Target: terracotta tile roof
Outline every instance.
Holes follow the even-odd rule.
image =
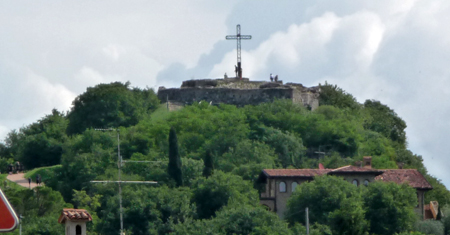
[[[310,178],[319,175],[323,175],[327,173],[333,169],[264,169],[263,172],[266,176],[271,177],[306,177]]]
[[[347,173],[372,173],[378,175],[380,175],[384,172],[382,171],[370,168],[359,167],[351,165],[347,165],[330,171],[328,174]]]
[[[375,179],[377,180],[381,180],[385,182],[394,182],[399,184],[403,183],[407,183],[412,187],[418,189],[426,189],[430,190],[433,188],[425,178],[418,170],[414,169],[387,169],[385,170],[380,170],[384,172],[383,173],[383,174],[376,177]]]
[[[65,220],[72,221],[92,221],[92,218],[88,211],[84,209],[78,209],[64,208],[58,220],[58,223],[64,223],[67,221]]]

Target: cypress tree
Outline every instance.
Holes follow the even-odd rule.
[[[182,186],[182,181],[181,160],[179,155],[177,138],[175,130],[172,126],[169,135],[169,156],[168,173],[175,181],[177,186]]]
[[[207,151],[204,159],[204,163],[203,176],[207,178],[212,175],[214,169],[213,165],[213,161],[212,156],[210,152],[211,151]]]
[[[441,208],[442,207],[438,206],[438,212],[436,220],[441,220],[442,219],[442,215]]]

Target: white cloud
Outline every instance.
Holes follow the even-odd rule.
[[[76,75],[75,73],[74,79],[83,84],[97,84],[105,82],[105,80],[103,76],[97,71],[91,68],[85,66],[80,69],[80,70]]]
[[[52,84],[45,78],[36,74],[32,71],[28,71],[24,85],[21,89],[22,94],[28,96],[29,98],[28,102],[22,107],[28,112],[35,112],[36,114],[43,115],[44,113],[48,113],[51,109],[55,108],[59,110],[67,110],[76,96],[75,94],[61,84]]]
[[[331,69],[336,73],[342,73],[347,75],[358,71],[367,69],[377,51],[383,37],[385,27],[377,15],[371,12],[365,11],[361,11],[345,17],[338,17],[334,13],[328,12],[320,16],[313,19],[309,22],[298,25],[294,24],[288,27],[286,31],[279,31],[274,33],[265,41],[260,44],[255,50],[249,51],[243,50],[242,55],[244,75],[254,79],[268,79],[267,72],[269,68],[273,71],[281,71],[285,70],[292,71],[292,74],[298,73],[299,68],[311,70]],[[231,73],[230,64],[235,64],[231,58],[236,52],[234,51],[225,55],[221,63],[215,65],[209,76],[214,77],[221,76],[224,72]]]
[[[115,62],[118,61],[119,58],[121,54],[125,52],[125,49],[118,45],[110,44],[109,45],[103,48],[102,50],[106,57],[111,59]]]
[[[366,1],[334,0],[312,1],[210,1],[206,0],[182,1],[135,1],[131,3],[120,1],[95,1],[81,0],[73,2],[0,2],[0,92],[0,138],[5,134],[5,128],[12,129],[31,123],[53,108],[67,110],[73,98],[86,90],[88,86],[116,81],[130,81],[133,86],[152,87],[194,77],[222,77],[225,72],[230,76],[234,75],[236,52],[233,46],[225,43],[224,36],[235,32],[235,24],[241,24],[244,33],[253,35],[252,40],[242,41],[242,59],[244,76],[257,80],[267,80],[270,73],[278,74],[284,82],[298,82],[310,86],[326,81],[336,84],[355,96],[361,103],[366,99],[377,99],[391,107],[406,121],[409,146],[415,153],[422,154],[430,171],[450,185],[450,174],[441,168],[447,164],[445,147],[450,131],[450,125],[445,121],[450,114],[450,104],[446,102],[450,91],[450,32],[446,29],[450,18],[450,2],[443,0]],[[160,73],[169,76],[156,79]]]
[[[285,28],[280,28],[253,50],[243,50],[242,55],[244,74],[254,80],[268,80],[268,73],[279,73],[282,80],[314,85],[326,81],[336,84],[355,96],[361,102],[367,99],[376,99],[394,109],[408,124],[407,131],[409,146],[415,153],[423,155],[425,164],[431,174],[443,179],[445,185],[450,185],[450,173],[442,169],[450,166],[446,158],[445,141],[449,139],[450,125],[445,121],[450,114],[450,103],[446,102],[450,93],[450,68],[447,64],[450,59],[450,32],[446,30],[450,17],[450,3],[438,0],[430,1],[411,0],[399,2],[385,1],[369,4],[365,3],[349,4],[347,11],[328,5],[329,1],[320,2],[307,10],[310,19],[295,23]],[[235,64],[235,50],[226,54],[220,63],[216,64],[210,74],[211,77],[221,76],[224,71],[231,72],[230,64]]]
[[[0,124],[0,136],[2,137],[6,137],[9,131],[10,131],[8,127],[4,126],[1,126]]]
[[[39,3],[32,1],[24,1],[12,3],[0,2],[0,103],[2,110],[0,117],[0,125],[12,129],[16,129],[35,121],[55,107],[64,111],[69,109],[72,98],[85,91],[87,87],[102,83],[130,81],[132,86],[145,87],[157,87],[156,75],[164,68],[176,61],[186,66],[194,66],[203,53],[208,53],[216,42],[226,33],[225,19],[234,2],[214,3],[204,0],[197,0],[193,2],[179,1],[168,1],[156,2],[136,1],[132,3],[125,3],[121,1],[95,1],[81,0],[76,2],[55,2]],[[1,140],[5,135],[0,135]]]

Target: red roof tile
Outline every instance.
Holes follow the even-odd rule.
[[[65,223],[66,220],[71,221],[92,221],[92,218],[88,211],[84,209],[74,209],[64,208],[58,220],[58,223]]]
[[[313,177],[319,175],[323,175],[327,173],[333,169],[264,169],[263,172],[266,176],[273,177],[309,177],[307,178]]]
[[[394,182],[398,184],[404,183],[408,183],[411,187],[418,189],[431,189],[433,188],[419,171],[415,169],[387,169],[385,170],[380,170],[384,172],[382,175],[380,175],[375,178],[377,180],[381,180],[385,182]]]

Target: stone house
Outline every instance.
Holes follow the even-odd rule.
[[[424,193],[433,188],[420,172],[415,169],[373,169],[371,166],[371,157],[365,157],[361,166],[354,166],[350,165],[334,169],[326,169],[320,164],[318,169],[264,169],[257,180],[265,185],[260,195],[260,204],[264,205],[271,211],[276,212],[279,217],[283,219],[286,208],[287,200],[298,185],[304,182],[313,180],[315,176],[326,175],[333,175],[342,177],[349,182],[357,186],[367,185],[375,181],[394,182],[399,184],[403,183],[407,183],[412,187],[416,189],[418,202],[417,206],[415,210],[422,218],[427,219],[424,204]]]

